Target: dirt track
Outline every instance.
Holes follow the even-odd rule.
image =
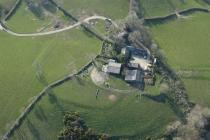
[[[83,23],[87,23],[91,20],[99,19],[101,20],[105,20],[109,19],[103,16],[92,16],[90,17],[89,17],[83,20],[78,22],[73,25],[71,25],[62,29],[60,29],[52,31],[47,32],[35,33],[28,33],[30,34],[22,33],[17,33],[10,30],[1,25],[1,22],[0,25],[0,30],[4,31],[12,35],[22,37],[38,36],[41,36],[54,34],[65,31],[69,30],[81,25]],[[115,26],[117,26],[115,22],[111,21]]]

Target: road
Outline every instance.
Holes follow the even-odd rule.
[[[28,37],[41,36],[54,34],[69,30],[81,25],[81,24],[86,22],[87,23],[91,20],[97,19],[104,20],[108,20],[115,26],[117,26],[117,24],[111,20],[103,16],[92,16],[90,17],[89,17],[83,20],[78,22],[73,25],[71,25],[67,27],[60,29],[52,31],[45,32],[35,33],[17,33],[10,30],[1,25],[1,22],[0,25],[0,30],[4,31],[12,35],[22,37]]]

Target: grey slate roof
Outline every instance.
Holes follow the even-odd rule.
[[[140,82],[144,79],[143,78],[140,71],[138,70],[126,70],[125,75],[125,81],[132,82]]]
[[[146,50],[142,48],[138,48],[131,46],[127,46],[127,48],[131,53],[132,57],[141,57],[147,59],[148,58],[148,54]]]
[[[109,62],[107,68],[107,72],[109,73],[116,74],[120,74],[121,68],[122,65],[119,63],[113,62]]]
[[[127,64],[129,68],[133,68],[138,69],[139,68],[139,64],[135,63],[129,63]]]

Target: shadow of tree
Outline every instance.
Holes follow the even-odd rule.
[[[144,94],[143,96],[156,102],[162,103],[166,103],[169,104],[170,107],[176,115],[180,120],[185,121],[185,115],[181,109],[182,108],[177,107],[173,100],[164,93],[160,93],[159,95],[155,95],[155,96],[147,94]]]
[[[44,112],[44,111],[41,106],[37,106],[34,111],[36,117],[41,121],[47,121],[47,118]]]
[[[49,89],[45,92],[47,92],[48,98],[50,103],[55,105],[55,107],[57,107],[63,114],[64,116],[64,111],[65,111],[63,106],[58,99],[54,94],[53,90],[51,89]]]
[[[29,119],[27,119],[27,123],[26,121],[27,126],[29,129],[31,133],[36,139],[37,140],[41,140],[41,137],[38,129],[33,125]]]
[[[40,4],[30,0],[25,0],[26,3],[28,8],[38,19],[43,20],[44,18],[44,12],[42,6]]]
[[[54,5],[48,0],[43,0],[42,3],[43,8],[49,12],[52,13],[56,13],[57,9],[55,5]]]
[[[21,128],[19,128],[16,130],[16,134],[18,135],[14,135],[14,139],[24,140],[28,140],[27,135],[28,134],[25,134],[24,130],[23,132]]]
[[[155,96],[148,94],[143,94],[143,96],[152,100],[156,102],[162,103],[166,103],[166,101],[168,97],[164,94],[161,93],[161,94]]]
[[[77,76],[75,76],[75,79],[79,85],[84,86],[85,86],[85,82],[84,81],[81,77]]]
[[[94,38],[94,35],[89,31],[91,27],[89,24],[84,24],[86,25],[82,26],[83,28],[82,29],[83,33],[85,33],[88,37],[93,38]]]

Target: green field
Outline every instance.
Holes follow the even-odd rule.
[[[191,101],[198,103],[202,105],[210,107],[210,85],[209,87],[210,83],[210,80],[203,80],[191,78],[192,79],[184,79],[185,85],[188,91]],[[210,74],[205,77],[208,77],[209,79],[210,76]]]
[[[57,37],[55,34],[54,38],[49,37],[47,42],[46,48],[40,54],[37,58],[37,62],[41,64],[44,74],[46,78],[49,82],[56,80],[65,76],[69,73],[78,70],[83,66],[89,61],[93,59],[99,52],[102,42],[93,36],[92,36],[81,29],[74,29],[70,31],[68,32],[70,33],[62,33]]]
[[[85,120],[89,127],[92,128],[98,132],[105,133],[118,137],[122,137],[126,136],[130,138],[143,138],[146,136],[156,137],[163,133],[167,124],[177,118],[168,105],[164,103],[160,103],[147,99],[143,97],[140,99],[134,95],[138,93],[131,93],[128,95],[100,89],[98,100],[97,101],[95,95],[97,88],[89,79],[90,78],[80,79],[81,80],[76,79],[68,82],[52,91],[49,95],[45,96],[41,102],[37,104],[37,105],[24,122],[20,129],[18,129],[12,139],[17,140],[25,140],[29,139],[31,140],[44,139],[57,140],[57,135],[63,126],[62,122],[63,112],[68,111],[76,111],[80,113]],[[113,95],[116,97],[116,100],[110,100],[108,96]]]
[[[17,10],[13,16],[7,21],[6,25],[12,30],[19,33],[28,33],[41,32],[45,31],[54,30],[54,26],[59,23],[61,27],[71,24],[72,20],[63,15],[63,14],[52,5],[51,11],[45,8],[40,6],[38,10],[38,7],[37,10],[41,11],[40,13],[32,11],[27,5],[25,1],[22,1],[20,6],[17,9]]]
[[[121,79],[113,76],[107,81],[110,85],[110,89],[104,86],[100,87],[93,84],[88,74],[82,77],[76,77],[69,81],[53,89],[49,90],[45,96],[38,102],[11,138],[11,140],[57,140],[57,136],[59,132],[63,127],[63,116],[66,111],[78,111],[89,127],[100,133],[105,133],[118,139],[122,138],[129,139],[144,139],[149,136],[155,139],[164,134],[167,125],[172,122],[179,119],[177,112],[167,101],[160,101],[160,94],[162,89],[161,80],[161,76],[157,75],[156,86],[146,86],[144,93],[129,85]],[[64,32],[46,36],[34,37],[15,37],[0,30],[0,99],[1,97],[0,108],[1,112],[0,119],[0,137],[7,131],[24,109],[41,90],[51,83],[77,71],[94,58],[99,52],[101,48],[102,42],[94,36],[81,27],[78,27]],[[189,96],[189,100],[210,107],[210,34],[209,30],[210,20],[210,15],[206,13],[197,12],[184,18],[176,19],[162,23],[158,23],[147,25],[154,39],[162,49],[170,66],[174,69],[184,82]],[[72,24],[72,20],[67,18],[58,10],[54,7],[47,8],[41,6],[36,7],[41,11],[41,15],[30,10],[25,1],[23,0],[20,6],[14,14],[5,24],[14,32],[23,33],[42,32],[54,30],[54,26],[59,22],[62,28]],[[115,20],[124,18],[128,15],[129,9],[129,0],[54,0],[61,6],[79,19],[82,19],[94,15],[99,15],[109,17]],[[201,0],[165,0],[141,0],[141,7],[144,11],[145,17],[162,16],[178,10],[182,10],[191,7],[203,7],[205,3]],[[96,22],[90,25],[95,28],[97,33],[106,34],[104,21],[93,20]],[[14,0],[0,0],[0,5],[11,6]],[[150,94],[147,96],[139,96],[141,93]],[[96,98],[96,92],[99,88],[99,96]],[[43,0],[31,0],[39,3]]]
[[[86,17],[97,14],[98,15],[109,17],[113,19],[120,19],[125,17],[128,15],[129,7],[129,1],[127,0],[103,0],[105,1],[99,0],[90,0],[92,1],[86,0],[55,0],[58,4],[64,7],[64,9],[65,9],[77,17],[81,18]]]
[[[3,7],[9,8],[12,7],[16,0],[0,0],[0,5]]]
[[[184,0],[186,1],[180,0],[171,0],[172,5],[174,6],[176,10],[182,10],[193,7],[206,7],[207,6],[206,3],[205,4],[203,0]]]
[[[15,37],[2,32],[0,32],[0,43],[1,41],[0,50],[0,80],[1,78],[0,87],[0,95],[1,99],[0,106],[1,113],[0,118],[0,136],[7,130],[11,124],[15,120],[26,105],[28,105],[33,96],[37,95],[43,88],[44,84],[48,84],[39,81],[36,76],[37,71],[36,64],[39,64],[41,68],[40,68],[46,81],[44,82],[51,82],[56,80],[60,78],[77,70],[87,63],[93,57],[97,54],[100,49],[101,43],[99,40],[91,36],[87,36],[82,29],[75,29],[69,32],[66,32],[49,36],[35,37]]]
[[[204,2],[201,1],[203,0],[188,0],[184,1],[180,0],[159,0],[161,1],[155,0],[140,0],[140,6],[141,8],[144,12],[145,17],[151,17],[160,16],[164,16],[176,11],[183,10],[188,8],[197,7],[202,7],[204,6]]]
[[[1,41],[0,50],[1,48],[0,55],[0,80],[1,78],[0,87],[0,95],[1,99],[0,106],[1,113],[0,118],[0,136],[7,130],[11,124],[18,116],[22,110],[24,106],[28,104],[31,97],[35,96],[43,87],[36,79],[35,72],[32,66],[33,61],[42,49],[43,47],[37,42],[33,42],[33,40],[28,38],[18,38],[10,36],[4,33],[0,32],[0,43]]]
[[[91,26],[96,29],[100,34],[105,35],[107,34],[106,29],[106,25],[105,21],[101,20],[97,20],[95,25]]]
[[[210,74],[210,54],[209,56],[210,48],[209,46],[210,42],[209,38],[210,36],[210,32],[208,31],[210,22],[210,15],[205,13],[195,13],[197,14],[190,15],[185,19],[179,19],[161,24],[151,25],[150,28],[153,35],[155,39],[163,50],[165,54],[169,64],[178,72],[186,72],[180,76],[183,77],[190,99],[197,102],[202,104],[209,105],[210,94],[209,92],[210,78],[209,80]]]
[[[160,16],[165,15],[169,13],[173,12],[173,10],[171,6],[168,2],[168,0],[163,0],[159,1],[155,0],[141,0],[140,3],[141,8],[144,12],[145,17],[147,17]]]

